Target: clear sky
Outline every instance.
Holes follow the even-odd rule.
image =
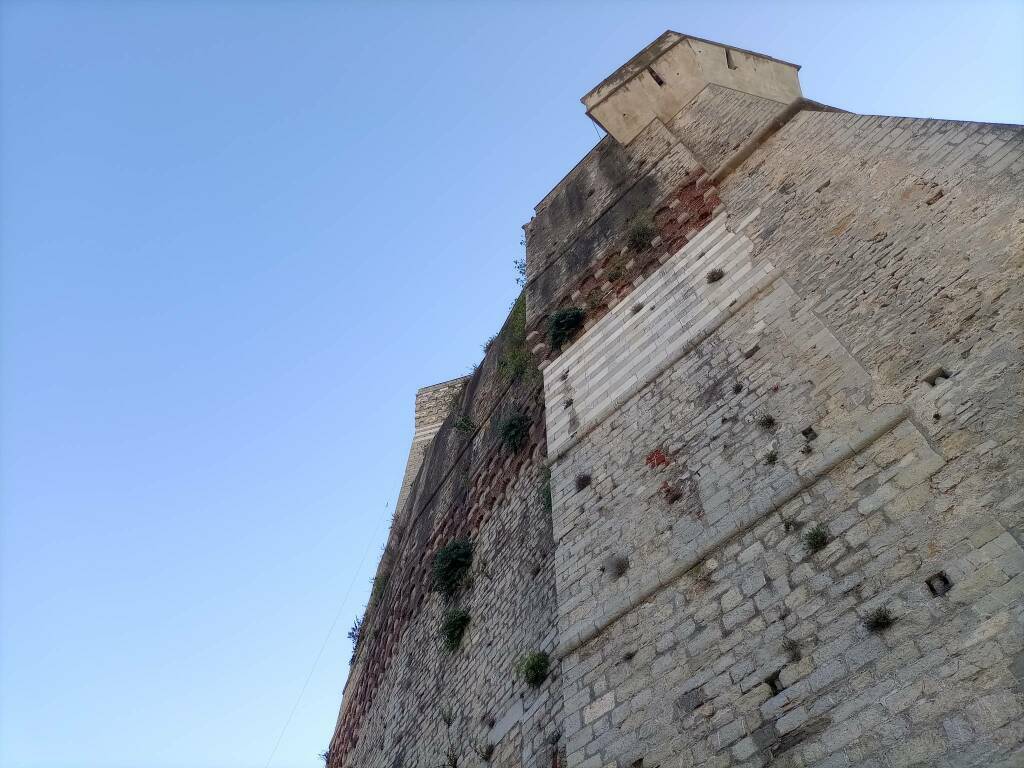
[[[1024,6],[1020,2],[908,3],[534,3],[96,2],[3,2],[0,32],[0,487],[2,491],[0,618],[0,764],[6,768],[263,768],[312,667],[310,682],[273,760],[275,768],[314,766],[333,729],[351,651],[344,632],[363,605],[407,456],[415,388],[463,374],[481,355],[480,345],[498,328],[517,291],[513,266],[532,207],[599,138],[578,98],[667,27],[799,62],[805,95],[828,104],[869,113],[1024,123]],[[341,617],[313,668],[336,615]]]

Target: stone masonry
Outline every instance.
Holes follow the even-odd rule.
[[[527,227],[527,288],[473,376],[422,390],[409,468],[327,756],[328,766],[533,766],[549,768],[1024,766],[1024,127],[857,115],[808,101],[800,93],[796,65],[668,31],[584,97],[588,112],[608,134],[543,200]],[[471,577],[451,604],[429,588],[433,554],[457,537],[473,542]],[[439,647],[439,624],[454,604],[469,614],[468,630],[454,653]],[[519,665],[528,653],[547,653],[550,668],[540,685],[528,685]],[[566,315],[584,318],[565,343],[553,343],[548,329]],[[528,438],[511,446],[506,429],[517,418],[529,425]]]

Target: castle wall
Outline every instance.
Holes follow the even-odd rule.
[[[1021,548],[1022,238],[1022,131],[1016,128],[803,111],[721,184],[718,216],[544,369],[552,472],[566,744],[569,765],[877,765],[986,765],[1019,759],[1024,732],[1020,691],[1024,652],[1024,552]],[[820,522],[831,538],[821,553],[810,554],[800,536]],[[879,634],[866,630],[862,619],[883,605],[897,619]],[[936,596],[926,581],[942,572],[952,587]],[[717,267],[725,276],[711,284],[705,275]]]
[[[1024,168],[1024,131],[1021,127],[853,115],[769,98],[710,83],[667,118],[654,118],[626,145],[606,137],[541,202],[527,230],[527,288],[507,323],[443,415],[398,511],[377,576],[387,585],[369,607],[329,755],[329,766],[361,766],[516,765],[583,768],[677,766],[1016,766],[1024,759]],[[449,655],[439,647],[438,626],[447,605],[429,589],[431,559],[440,546],[465,535],[476,545],[472,584],[458,599],[472,619],[460,649]],[[559,350],[547,341],[547,322],[556,310],[571,306],[586,310],[584,327]],[[552,672],[538,689],[523,684],[514,667],[530,649],[551,653]],[[502,422],[512,413],[530,416],[527,444],[513,451],[501,445]],[[651,244],[630,242],[630,224],[641,214],[654,222]],[[622,69],[624,83],[645,68],[644,53]],[[764,140],[744,161],[733,159],[754,135]],[[882,608],[892,625],[870,628],[866,620]],[[662,57],[672,41],[660,38],[647,53]],[[807,546],[812,529],[825,533],[819,550]]]

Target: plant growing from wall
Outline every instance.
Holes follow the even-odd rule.
[[[565,342],[569,341],[583,324],[585,317],[584,309],[572,306],[557,310],[550,317],[548,323],[548,336],[551,347],[555,350],[560,350]]]
[[[548,676],[550,664],[548,653],[535,651],[530,652],[523,656],[518,665],[518,671],[523,680],[531,687],[535,688],[540,686]]]
[[[461,643],[464,633],[470,622],[470,614],[464,609],[456,608],[447,611],[442,621],[440,630],[445,650],[451,653],[458,649]]]
[[[776,425],[776,419],[769,412],[762,412],[755,417],[755,424],[763,430],[770,430]]]
[[[489,763],[494,753],[494,745],[486,741],[473,741],[470,745],[472,750],[481,761]]]
[[[453,429],[462,434],[471,434],[476,430],[477,426],[470,417],[463,415],[453,423]]]
[[[514,380],[526,377],[530,380],[539,380],[540,374],[536,361],[527,344],[525,293],[521,293],[513,305],[503,333],[501,354],[498,360],[498,369],[505,380]]]
[[[391,576],[391,570],[389,566],[379,572],[376,576],[371,579],[372,587],[369,602],[369,609],[375,608],[383,597]]]
[[[778,456],[777,450],[773,448],[768,450],[765,454],[764,459],[765,463],[769,465],[774,465],[776,462],[777,464]]]
[[[803,542],[808,551],[812,553],[818,552],[825,547],[829,543],[830,537],[827,527],[822,523],[818,523],[803,534]]]
[[[473,560],[473,545],[468,539],[458,539],[449,543],[437,551],[433,558],[432,569],[432,588],[449,599],[455,596],[463,584]]]
[[[866,616],[863,622],[865,627],[872,632],[880,632],[889,627],[894,623],[895,619],[887,607],[878,607]]]
[[[633,216],[628,225],[627,236],[627,242],[630,248],[638,252],[647,249],[658,233],[657,227],[649,210],[642,210]]]
[[[499,437],[505,448],[511,451],[516,451],[522,446],[528,436],[531,423],[530,418],[524,413],[516,413],[505,418],[499,425]]]
[[[712,284],[721,280],[724,276],[724,271],[720,268],[717,267],[710,270],[705,277],[707,283]]]

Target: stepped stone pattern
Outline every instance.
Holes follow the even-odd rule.
[[[583,98],[588,114],[609,132],[540,203],[526,228],[527,280],[523,293],[473,375],[420,390],[406,479],[346,681],[338,722],[325,757],[328,767],[759,768],[1020,767],[1024,761],[1024,127],[852,114],[804,99],[792,63],[667,31]],[[451,598],[431,588],[434,558],[454,540],[472,543],[472,565]],[[454,610],[470,617],[457,648],[444,647],[441,626]],[[525,658],[545,653],[548,667],[539,680],[524,673]],[[566,318],[583,319],[559,338],[550,331]]]

